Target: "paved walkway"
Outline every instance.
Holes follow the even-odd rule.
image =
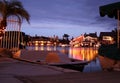
[[[41,76],[52,75],[50,76],[54,75],[57,75],[70,72],[79,72],[77,71],[76,71],[68,69],[61,68],[52,66],[44,65],[33,63],[26,62],[12,59],[11,58],[1,57],[0,58],[0,83],[10,83],[8,82],[13,83],[19,83],[22,81],[18,79],[15,77],[24,76]]]
[[[11,59],[9,58],[0,58],[0,83],[119,83],[120,81],[120,72],[108,72],[106,71],[98,72],[84,73],[72,70],[60,68],[51,66],[36,64],[25,62],[20,61]]]
[[[67,73],[56,75],[39,76],[35,76],[33,77],[34,76],[23,77],[19,77],[20,80],[23,80],[23,82],[28,83],[120,83],[120,72],[99,72],[85,73],[78,72],[76,73]]]

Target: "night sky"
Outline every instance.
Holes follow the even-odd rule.
[[[115,2],[117,2],[120,0],[20,0],[22,3],[24,7],[29,13],[31,15],[30,22],[30,26],[28,23],[24,21],[22,25],[22,31],[29,35],[33,36],[36,34],[39,36],[50,36],[57,35],[62,38],[63,34],[69,34],[71,38],[72,37],[76,37],[82,34],[87,33],[92,33],[97,32],[99,36],[99,32],[110,31],[117,27],[117,20],[106,17],[108,16],[102,17],[100,17],[99,12],[99,6],[105,5],[108,4]]]

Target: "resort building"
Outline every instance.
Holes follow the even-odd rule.
[[[52,37],[54,38],[50,37],[38,36],[34,36],[36,37],[31,37],[31,40],[26,44],[29,46],[53,46],[57,44],[58,40],[56,37]]]
[[[77,37],[72,40],[71,39],[70,45],[74,47],[95,47],[97,45],[98,41],[97,33],[92,33],[86,34],[86,33],[83,35],[81,35]]]
[[[84,34],[84,39],[82,43],[82,46],[85,47],[95,47],[97,45],[98,41],[97,33],[96,32],[94,33],[85,34],[87,33]]]
[[[72,39],[70,42],[70,46],[75,47],[80,47],[82,43],[82,42],[84,39],[84,35],[81,35],[77,37]]]
[[[113,32],[101,32],[99,37],[99,41],[103,44],[111,44],[115,43],[117,35],[116,37],[116,34]]]

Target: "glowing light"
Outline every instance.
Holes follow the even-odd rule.
[[[85,60],[90,61],[94,59],[94,58],[97,54],[97,49],[89,48],[71,48],[69,54],[70,52],[70,58],[72,58],[80,60]]]
[[[38,46],[38,41],[35,41],[35,46]]]

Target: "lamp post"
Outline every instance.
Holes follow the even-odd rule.
[[[118,23],[117,32],[117,44],[118,42],[117,46],[119,49],[120,45],[119,43],[120,43],[119,39],[120,37],[119,38],[120,34],[119,36],[120,30],[120,10],[117,10],[118,19]]]

